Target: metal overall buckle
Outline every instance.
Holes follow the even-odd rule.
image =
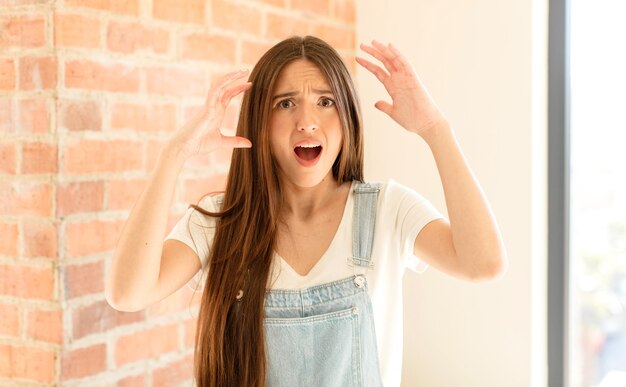
[[[374,263],[370,260],[365,259],[356,257],[347,257],[348,266],[352,267],[355,277],[354,281],[357,287],[361,288],[365,285],[366,279],[365,275],[368,271],[373,269]]]

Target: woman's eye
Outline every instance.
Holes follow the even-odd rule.
[[[329,107],[333,106],[335,102],[333,100],[328,98],[325,98],[321,100],[320,104],[325,107]]]
[[[282,108],[287,108],[291,107],[292,103],[291,100],[290,100],[286,99],[288,100],[283,100],[278,103],[278,106]]]

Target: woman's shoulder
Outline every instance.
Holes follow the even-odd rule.
[[[393,191],[397,191],[410,190],[409,188],[403,185],[398,183],[392,179],[385,180],[375,180],[359,182],[360,181],[353,181],[353,190],[370,191],[374,190],[384,194],[389,190]]]
[[[207,211],[212,212],[220,212],[221,208],[224,197],[224,193],[214,193],[206,195],[199,200],[197,206]]]
[[[392,179],[385,180],[377,180],[362,182],[355,182],[354,186],[354,192],[358,189],[365,191],[370,191],[375,190],[378,192],[378,196],[385,202],[397,203],[408,199],[414,201],[422,202],[426,199],[418,191],[404,184],[398,182]]]

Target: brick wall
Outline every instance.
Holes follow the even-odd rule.
[[[327,40],[340,51],[354,72],[355,21],[354,0],[212,0],[1,0],[0,15],[0,385],[171,386],[191,381],[194,333],[199,297],[186,287],[156,305],[137,313],[116,312],[104,301],[104,276],[126,216],[143,188],[159,150],[169,133],[182,125],[202,103],[212,79],[225,72],[243,67],[251,68],[260,55],[275,42],[293,34],[315,34]],[[223,188],[230,155],[225,152],[190,160],[181,175],[169,219],[170,227],[178,220],[190,202],[195,202],[204,193]],[[235,128],[239,99],[232,106],[225,123],[227,129]]]

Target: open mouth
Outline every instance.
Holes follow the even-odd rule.
[[[304,145],[295,147],[294,151],[297,157],[305,161],[312,161],[316,159],[320,154],[323,148],[319,145]]]

